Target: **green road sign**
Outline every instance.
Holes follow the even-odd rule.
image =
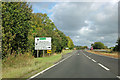
[[[41,40],[46,40],[46,38],[42,37],[44,38],[38,38]]]
[[[51,50],[51,37],[35,37],[35,50]]]

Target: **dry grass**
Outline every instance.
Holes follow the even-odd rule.
[[[2,78],[27,78],[35,74],[35,73],[32,72],[36,72],[36,73],[41,71],[53,65],[53,64],[61,59],[61,54],[52,55],[47,57],[34,58],[34,57],[28,54],[24,54],[26,55],[20,55],[22,56],[17,55],[17,57],[14,57],[14,55],[11,55],[7,58],[3,60],[2,72],[3,74],[2,73]],[[73,52],[71,51],[65,51],[62,53]]]
[[[107,56],[111,57],[118,58],[118,52],[107,53],[105,52],[95,51],[87,50],[87,52],[88,52],[101,55]]]

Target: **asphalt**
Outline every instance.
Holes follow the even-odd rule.
[[[84,51],[83,52],[83,53],[90,57],[98,62],[103,64],[105,66],[109,68],[111,72],[117,75],[118,75],[118,65],[119,67],[118,63],[118,59],[110,57],[108,57],[104,56],[91,53]]]
[[[71,54],[72,56],[67,59],[66,60],[62,62],[50,69],[39,75],[33,78],[39,78],[37,79],[42,78],[116,78],[113,80],[115,80],[119,79],[115,76],[117,76],[116,72],[117,74],[116,70],[117,71],[117,62],[116,62],[117,60],[115,59],[102,56],[96,55],[89,53],[88,53],[84,51],[78,51],[73,54]],[[107,70],[99,65],[98,63],[103,64],[101,65],[106,65],[104,66],[110,69],[108,70]],[[87,57],[85,56],[88,56],[95,60],[97,61],[95,62],[93,61]],[[114,69],[115,67],[116,69]],[[114,70],[116,71],[113,71]]]

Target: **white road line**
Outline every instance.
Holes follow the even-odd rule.
[[[85,56],[87,55],[83,53]]]
[[[87,58],[92,59],[90,57],[83,53]]]
[[[101,64],[99,62],[98,65],[99,65],[106,70],[108,71],[111,70]]]
[[[109,71],[110,69],[99,63],[97,64],[106,70]],[[86,57],[90,59],[94,62],[98,62],[97,61],[91,58],[85,54],[83,53]]]
[[[87,58],[90,58],[88,55]]]
[[[92,60],[93,62],[97,62],[93,59]]]
[[[28,79],[26,80],[30,80],[35,77],[41,74],[55,66],[64,61],[73,55],[74,54],[71,55],[64,59],[53,65],[42,71],[36,74]]]
[[[86,56],[87,58],[89,57],[87,56]]]
[[[116,77],[120,79],[120,76],[116,76]]]
[[[87,58],[92,59],[90,57]]]

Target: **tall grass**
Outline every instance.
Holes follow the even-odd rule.
[[[16,55],[16,58],[15,55],[9,55],[6,59],[3,60],[3,67],[2,65],[3,69],[2,71],[3,73],[2,77],[5,78],[27,78],[47,68],[53,65],[53,64],[61,59],[61,55],[60,53],[55,55],[53,55],[46,57],[35,58],[28,53],[24,54],[22,54]],[[71,50],[65,50],[61,53],[65,54],[73,51]]]

